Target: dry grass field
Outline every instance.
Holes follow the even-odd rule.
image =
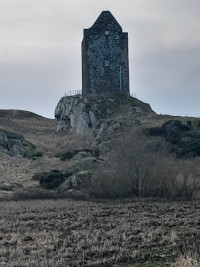
[[[200,203],[196,201],[190,202],[171,202],[135,199],[124,201],[91,202],[62,199],[63,200],[39,200],[15,201],[0,202],[0,267],[50,266],[54,267],[75,266],[136,266],[172,266],[180,256],[176,266],[195,266],[199,266],[190,264],[186,265],[187,261],[181,256],[186,254],[198,260],[200,255]]]
[[[38,188],[38,182],[32,180],[32,177],[35,173],[40,172],[49,171],[53,169],[62,169],[67,166],[66,162],[62,162],[56,155],[61,151],[70,149],[74,149],[86,146],[87,141],[85,136],[78,136],[70,132],[58,133],[55,132],[56,122],[55,120],[45,118],[33,113],[25,111],[9,110],[0,110],[0,128],[13,132],[16,132],[23,135],[25,139],[35,145],[37,149],[37,151],[42,152],[43,156],[34,160],[30,158],[20,157],[15,157],[11,156],[3,150],[0,150],[0,199],[5,199],[10,198],[17,192],[30,191]]]
[[[36,192],[36,197],[41,195],[39,183],[31,178],[35,173],[47,171],[54,169],[62,170],[71,165],[70,161],[61,161],[56,155],[69,150],[88,147],[89,140],[84,136],[77,135],[70,131],[59,134],[55,132],[55,120],[48,119],[25,111],[1,111],[0,118],[1,129],[22,133],[26,140],[37,146],[37,151],[42,153],[42,157],[35,158],[17,157],[10,156],[6,151],[0,150],[0,267],[67,267],[90,266],[141,267],[145,266],[158,267],[164,266],[185,267],[198,267],[200,258],[200,201],[173,202],[148,199],[116,200],[94,201],[79,201],[66,199],[50,200],[25,200],[12,201],[13,197],[19,193],[26,196],[31,192]],[[140,124],[136,125],[134,129],[143,129],[144,127],[159,126],[172,117],[151,115],[140,117]],[[164,168],[160,156],[158,163],[160,172],[164,178],[168,179],[170,172]],[[129,157],[128,151],[132,153],[123,143],[124,150],[120,150],[121,157]],[[124,186],[124,175],[121,175],[120,188]],[[194,161],[195,170],[198,169],[199,161]],[[115,175],[110,183],[116,187]],[[98,168],[99,178],[103,175]],[[116,161],[122,170],[122,164]],[[124,165],[123,170],[130,170]],[[192,177],[190,172],[188,178]]]

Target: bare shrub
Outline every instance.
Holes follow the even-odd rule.
[[[139,197],[164,197],[168,198],[172,197],[191,198],[200,191],[199,175],[194,164],[189,161],[184,161],[176,160],[172,154],[167,153],[167,147],[161,140],[153,141],[143,139],[142,136],[130,135],[123,139],[121,143],[119,142],[117,147],[113,152],[106,164],[101,165],[93,178],[92,193],[98,196],[107,197],[120,197],[133,195]]]
[[[175,264],[175,267],[199,267],[200,265],[197,261],[197,260],[190,258],[192,257],[186,256],[188,257],[180,256],[177,260]]]
[[[177,164],[179,172],[177,176],[176,175],[176,179],[172,180],[173,187],[173,191],[174,191],[177,197],[180,197],[188,199],[189,198],[198,197],[200,190],[200,177],[199,162],[199,158],[194,160],[175,161],[177,162]]]
[[[127,176],[122,176],[118,173],[117,175],[116,171],[110,163],[102,163],[96,171],[95,175],[91,181],[90,190],[91,194],[97,197],[107,198],[126,197],[131,195],[132,191],[130,181]]]

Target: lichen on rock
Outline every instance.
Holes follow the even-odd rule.
[[[76,96],[70,96],[62,97],[57,106],[55,110],[55,119],[56,117],[58,123],[57,124],[56,131],[59,132],[67,128],[71,127],[76,131],[74,132],[82,134],[84,133],[89,129],[94,127],[96,124],[98,120],[96,107],[88,106],[86,99],[83,99],[82,96],[78,95]]]

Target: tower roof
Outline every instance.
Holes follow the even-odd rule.
[[[110,11],[102,11],[101,13],[95,22],[90,29],[85,29],[85,31],[89,31],[91,34],[91,32],[95,32],[97,31],[99,33],[106,30],[116,31],[121,32],[122,30],[122,28]]]

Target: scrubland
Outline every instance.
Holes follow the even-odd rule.
[[[29,266],[133,266],[199,266],[198,264],[194,265],[186,258],[192,258],[198,262],[200,255],[200,204],[198,201],[180,202],[155,201],[151,199],[139,199],[91,202],[70,200],[65,199],[61,200],[42,200],[14,201],[0,202],[0,267]],[[180,265],[181,262],[185,264]]]
[[[70,159],[61,160],[58,155],[66,155],[73,149],[87,148],[88,140],[85,135],[81,137],[71,132],[55,133],[55,121],[24,113],[17,112],[15,117],[12,112],[11,117],[1,119],[1,127],[21,133],[29,141],[36,145],[38,152],[42,152],[42,157],[29,159],[12,157],[4,151],[0,153],[0,175],[1,183],[0,198],[5,201],[0,201],[0,267],[50,266],[54,267],[71,266],[112,266],[119,267],[126,266],[131,267],[154,266],[198,267],[200,259],[200,168],[199,161],[200,147],[199,143],[200,129],[200,122],[192,121],[193,126],[187,126],[187,117],[183,124],[179,123],[167,130],[161,125],[171,117],[139,117],[141,122],[133,125],[130,130],[128,125],[121,133],[116,132],[110,143],[111,151],[98,159],[98,166],[92,167],[95,174],[87,186],[86,201],[63,199],[53,191],[41,190],[39,182],[34,180],[33,176],[38,173],[67,169],[70,165]],[[147,135],[145,130],[152,125],[156,126]],[[10,200],[15,196],[17,201]],[[40,198],[44,200],[30,200]],[[56,198],[50,200],[44,198]],[[188,157],[179,157],[184,155]]]

